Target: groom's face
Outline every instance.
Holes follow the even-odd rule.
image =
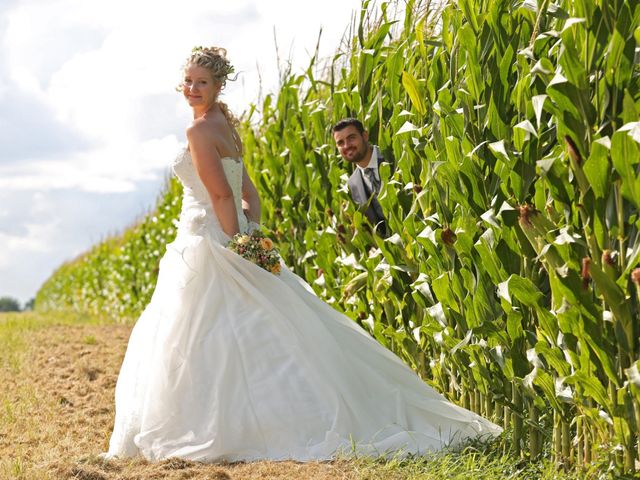
[[[347,161],[351,163],[355,163],[364,159],[368,151],[368,134],[366,131],[361,134],[353,124],[333,133],[335,142],[341,156]]]

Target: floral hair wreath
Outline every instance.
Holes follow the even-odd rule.
[[[231,64],[226,57],[227,52],[226,49],[219,47],[214,47],[195,46],[192,49],[189,61],[191,61],[204,57],[210,60],[212,56],[217,56],[223,59],[223,65],[220,65],[220,71],[215,76],[224,81],[232,74],[235,72],[235,68]]]

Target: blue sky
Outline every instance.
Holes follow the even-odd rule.
[[[0,4],[0,296],[10,295],[24,302],[33,296],[42,282],[62,263],[73,258],[104,237],[122,230],[144,214],[153,204],[169,173],[168,165],[184,143],[184,130],[190,119],[190,111],[174,88],[180,77],[180,66],[194,45],[224,46],[239,75],[237,81],[228,83],[224,99],[237,114],[259,98],[261,78],[263,93],[276,90],[278,79],[274,32],[282,55],[291,57],[295,69],[304,68],[314,50],[319,30],[322,26],[321,55],[333,54],[355,10],[360,8],[360,0],[326,0],[322,2],[237,0],[233,2],[199,0],[164,2],[145,0],[4,0]]]

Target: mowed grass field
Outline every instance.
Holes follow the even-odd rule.
[[[470,446],[461,452],[446,452],[426,458],[407,460],[340,459],[330,462],[299,463],[295,462],[264,462],[209,465],[175,459],[154,463],[139,459],[104,462],[97,456],[107,448],[114,415],[114,387],[132,326],[75,314],[55,314],[21,313],[17,314],[0,314],[0,469],[0,479],[77,479],[88,480],[121,479],[417,479],[551,479],[598,478],[597,473],[566,474],[557,472],[546,462],[534,464],[513,458],[503,453],[508,439],[493,445]]]

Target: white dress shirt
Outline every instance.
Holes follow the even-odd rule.
[[[371,155],[370,160],[367,166],[363,168],[358,165],[357,164],[357,168],[361,170],[361,174],[364,182],[366,186],[369,191],[373,191],[373,187],[371,183],[365,173],[365,168],[372,168],[375,176],[378,181],[380,181],[380,177],[378,169],[378,161],[379,153],[377,145],[372,145],[373,149]]]

